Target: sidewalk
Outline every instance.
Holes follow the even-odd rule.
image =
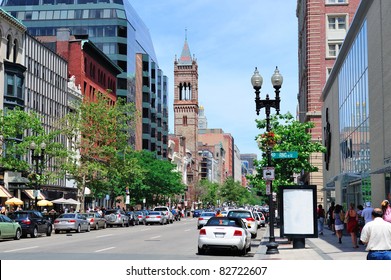
[[[257,250],[255,252],[254,258],[261,260],[366,260],[366,253],[364,245],[359,245],[359,248],[353,248],[353,247],[350,235],[343,235],[342,240],[342,244],[338,244],[338,238],[334,235],[332,235],[332,231],[326,228],[325,227],[324,235],[319,235],[319,238],[305,238],[305,248],[299,249],[293,249],[293,243],[286,238],[280,238],[280,228],[274,228],[275,241],[279,244],[278,248],[279,254],[266,254],[267,247],[266,246],[269,240],[269,230],[268,226]]]

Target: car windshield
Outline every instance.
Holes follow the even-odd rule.
[[[209,219],[209,220],[206,225],[207,226],[227,226],[238,227],[242,227],[242,226],[239,220],[226,218],[224,217],[216,217]]]
[[[228,213],[228,217],[234,217],[245,218],[249,218],[251,217],[251,213],[246,211],[231,211]]]
[[[67,214],[63,214],[58,217],[59,218],[74,218],[77,216],[75,214],[65,213]]]
[[[215,213],[214,212],[205,212],[201,214],[202,217],[209,216],[207,217],[211,217],[215,216]]]
[[[167,211],[167,208],[163,207],[157,207],[153,210],[158,211]]]
[[[153,211],[149,212],[149,215],[161,215],[161,213],[159,212],[154,211],[152,212]]]
[[[116,214],[117,212],[117,210],[107,210],[105,213],[105,215]]]
[[[19,213],[15,212],[13,213],[9,213],[8,216],[9,218],[14,220],[21,219],[26,219],[28,218],[28,214],[26,213]]]

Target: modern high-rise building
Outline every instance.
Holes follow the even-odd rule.
[[[391,1],[367,0],[361,2],[332,71],[323,91],[322,98],[324,103],[322,120],[323,120],[324,133],[329,153],[327,153],[327,164],[324,169],[324,184],[327,191],[334,190],[336,203],[344,205],[354,204],[359,205],[369,201],[374,205],[380,205],[384,199],[391,200],[391,95],[389,90],[391,85],[389,74],[391,70],[391,58],[389,54],[391,39],[390,29],[391,25],[391,19],[388,15],[391,11]]]
[[[310,132],[312,136],[312,141],[317,142],[322,142],[322,105],[321,98],[322,90],[331,71],[352,20],[359,4],[361,0],[297,0],[297,6],[298,30],[299,72],[298,117],[300,122],[312,122],[316,125]],[[323,170],[324,155],[321,153],[314,153],[310,157],[311,164],[318,167],[319,171],[301,175],[300,181],[307,184],[317,185],[317,193],[318,203],[324,203],[323,182]]]
[[[32,36],[55,36],[58,29],[64,27],[69,28],[72,35],[87,35],[90,40],[123,70],[117,77],[117,98],[125,98],[130,102],[135,102],[141,105],[140,111],[141,117],[136,125],[135,133],[131,143],[138,150],[145,149],[157,152],[158,158],[166,155],[168,140],[168,126],[167,89],[164,85],[167,79],[159,68],[158,63],[148,29],[131,5],[129,0],[32,0],[27,1],[1,0],[0,2],[3,9],[7,11],[25,25]],[[138,54],[143,54],[142,67],[137,67],[136,58]],[[143,69],[140,75],[142,84],[137,86],[136,74]]]

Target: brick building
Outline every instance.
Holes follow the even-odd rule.
[[[316,125],[310,132],[312,136],[312,141],[317,141],[322,142],[322,123],[321,119],[322,105],[321,99],[322,90],[330,73],[352,20],[359,4],[361,0],[297,0],[298,33],[299,86],[298,103],[298,117],[301,122],[312,122]],[[310,184],[317,185],[317,191],[318,203],[323,203],[323,175],[322,170],[324,157],[322,153],[314,153],[310,158],[311,164],[319,168],[319,172],[313,172],[309,174],[302,174],[300,180],[306,184]]]

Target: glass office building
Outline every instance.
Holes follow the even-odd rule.
[[[367,35],[367,23],[365,20],[355,38],[338,74],[339,98],[339,122],[341,174],[344,174],[343,187],[343,192],[346,193],[346,202],[362,203],[369,200],[371,195],[369,175],[370,167],[369,123],[368,76],[368,58]]]
[[[148,63],[153,66],[148,69],[156,68],[160,71],[151,38],[148,29],[131,5],[129,0],[0,0],[2,8],[19,20],[28,28],[28,33],[34,36],[55,36],[58,28],[65,27],[70,29],[72,35],[83,35],[88,34],[89,39],[124,71],[117,76],[117,96],[124,98],[133,103],[137,98],[142,98],[142,93],[136,92],[135,80],[136,72],[136,54],[140,53],[148,55]],[[150,131],[143,131],[142,135],[135,135],[135,137],[142,137],[142,143],[156,136]],[[150,120],[155,125],[168,122],[168,114],[159,119]],[[165,143],[159,150],[167,149],[167,143]],[[158,103],[150,101],[149,107]],[[166,139],[168,134],[168,130],[164,132]],[[152,77],[148,80],[152,84]],[[163,83],[163,81],[156,81],[156,83]],[[150,83],[149,88],[154,88]],[[151,72],[146,75],[152,76]]]

